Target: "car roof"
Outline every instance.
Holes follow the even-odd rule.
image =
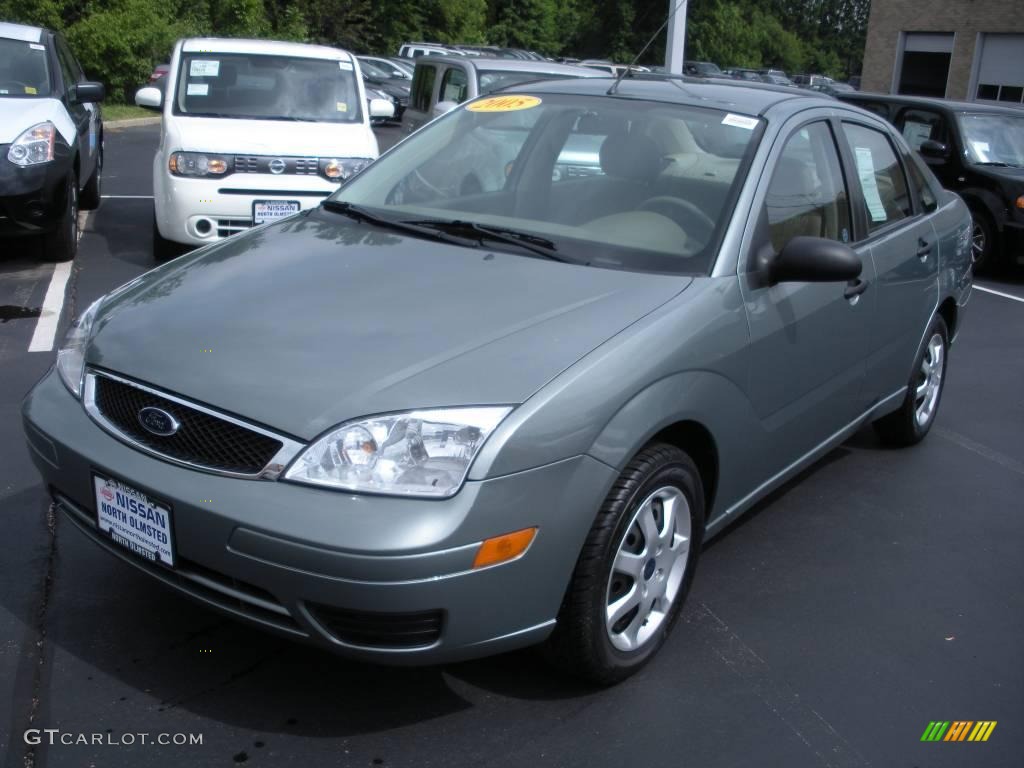
[[[30,26],[5,22],[0,22],[0,38],[23,41],[33,43],[38,43],[42,41],[45,30],[39,27]]]
[[[746,114],[763,115],[770,109],[784,102],[799,103],[807,107],[818,106],[836,108],[836,99],[815,92],[767,84],[754,84],[722,78],[692,78],[684,76],[668,76],[642,75],[622,79],[615,92],[615,97],[640,99],[685,105],[709,107]],[[571,80],[539,81],[516,87],[527,93],[556,93],[604,96],[615,79],[607,75],[594,78]]]
[[[466,64],[491,71],[504,71],[549,74],[563,74],[567,77],[601,77],[602,73],[586,67],[533,60],[497,58],[483,56],[470,58],[449,56],[433,56],[423,61],[428,64],[439,63],[453,63]]]
[[[186,53],[246,53],[348,61],[354,60],[352,54],[342,49],[318,45],[277,41],[249,39],[205,38],[191,38],[183,41],[182,51]]]
[[[928,107],[958,112],[988,112],[1021,116],[1023,111],[1018,107],[1005,106],[975,102],[958,101],[927,97],[869,93],[863,92],[843,93],[839,98],[844,101],[852,103],[863,101],[871,101],[922,107]]]

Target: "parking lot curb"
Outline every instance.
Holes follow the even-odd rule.
[[[133,118],[103,122],[106,128],[117,128],[159,124],[162,118],[160,117],[147,117],[143,118]]]

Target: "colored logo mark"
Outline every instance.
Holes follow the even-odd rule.
[[[920,740],[924,742],[935,742],[939,741],[958,742],[968,741],[975,742],[988,741],[998,721],[930,721]]]

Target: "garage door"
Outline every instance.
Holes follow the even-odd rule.
[[[981,100],[1019,104],[1024,103],[1024,34],[986,34],[981,37],[977,80],[976,99]]]

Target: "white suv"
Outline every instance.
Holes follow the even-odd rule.
[[[136,104],[163,112],[161,139],[154,161],[154,249],[157,259],[169,258],[181,250],[177,244],[201,245],[314,206],[378,156],[378,145],[370,125],[370,117],[392,117],[394,105],[375,99],[367,103],[357,60],[348,52],[328,47],[259,40],[200,39],[180,40],[175,47],[163,88],[146,87],[136,93]]]

